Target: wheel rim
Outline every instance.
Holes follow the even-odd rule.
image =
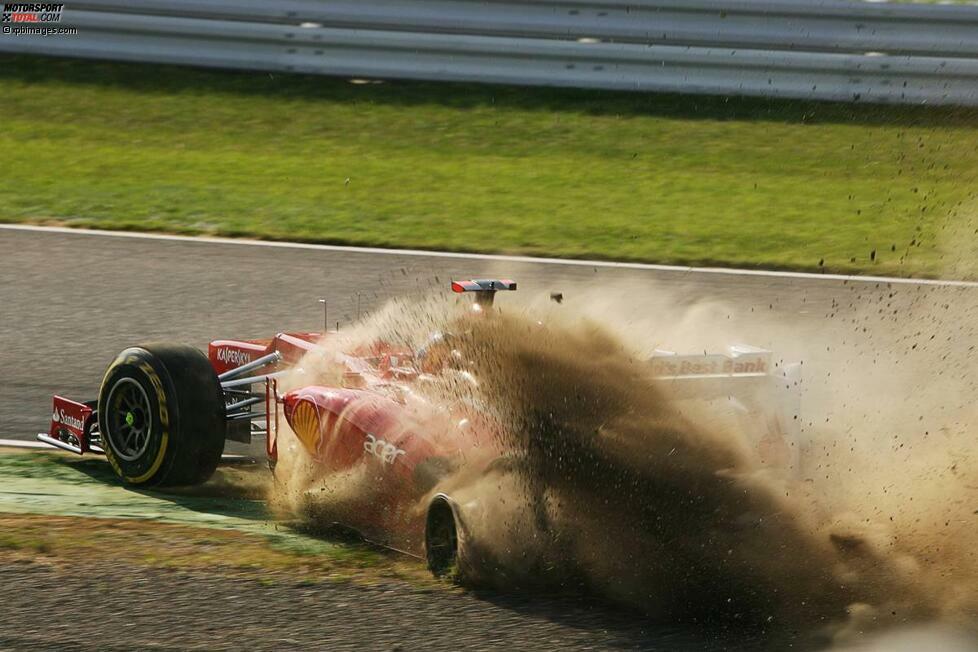
[[[152,421],[151,416],[151,408],[148,396],[142,385],[132,378],[121,378],[111,388],[106,403],[107,407],[106,424],[108,428],[108,435],[113,451],[123,460],[134,461],[144,454],[149,444]]]

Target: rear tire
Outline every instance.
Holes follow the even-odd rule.
[[[99,429],[106,456],[117,475],[126,483],[135,486],[174,485],[191,485],[203,483],[214,473],[223,451],[225,428],[225,414],[223,393],[216,375],[206,356],[195,348],[181,345],[152,344],[126,349],[118,355],[106,372],[100,390],[98,404]]]
[[[427,563],[429,569],[435,577],[447,577],[460,580],[459,565],[459,556],[458,529],[453,509],[447,497],[439,495],[434,499],[429,507],[426,523],[425,534],[425,543]]]

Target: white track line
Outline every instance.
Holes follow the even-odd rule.
[[[60,449],[40,441],[28,440],[0,439],[0,448],[35,449],[40,449],[50,451],[62,451]],[[253,458],[247,456],[232,454],[222,454],[222,461],[230,461],[253,460]]]
[[[29,440],[0,439],[0,447],[31,449],[60,450],[55,447],[39,441]]]
[[[957,280],[916,279],[892,277],[829,274],[726,268],[707,268],[651,264],[484,254],[348,246],[201,236],[190,236],[149,233],[17,224],[0,224],[0,230],[142,239],[180,242],[280,248],[386,255],[462,259],[533,264],[542,264],[656,271],[692,274],[713,274],[731,276],[746,276],[814,280],[845,281],[868,283],[880,283],[978,288],[978,282]]]

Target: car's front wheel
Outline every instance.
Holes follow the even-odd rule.
[[[98,402],[99,431],[106,456],[117,475],[129,484],[139,486],[164,485],[191,485],[206,481],[215,470],[223,451],[225,428],[224,400],[220,384],[206,356],[196,348],[180,345],[152,344],[127,349],[120,353],[107,370],[101,386]]]

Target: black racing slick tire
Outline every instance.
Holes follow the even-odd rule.
[[[98,400],[98,416],[101,441],[106,456],[115,473],[126,483],[133,486],[192,485],[204,482],[214,473],[223,452],[225,429],[225,412],[223,394],[218,378],[206,356],[194,347],[166,344],[148,344],[123,350],[108,368],[103,379]]]
[[[461,580],[459,557],[459,534],[457,521],[450,501],[445,495],[438,495],[432,501],[429,507],[426,520],[425,537],[426,560],[429,571],[436,577],[453,579],[457,581]]]

